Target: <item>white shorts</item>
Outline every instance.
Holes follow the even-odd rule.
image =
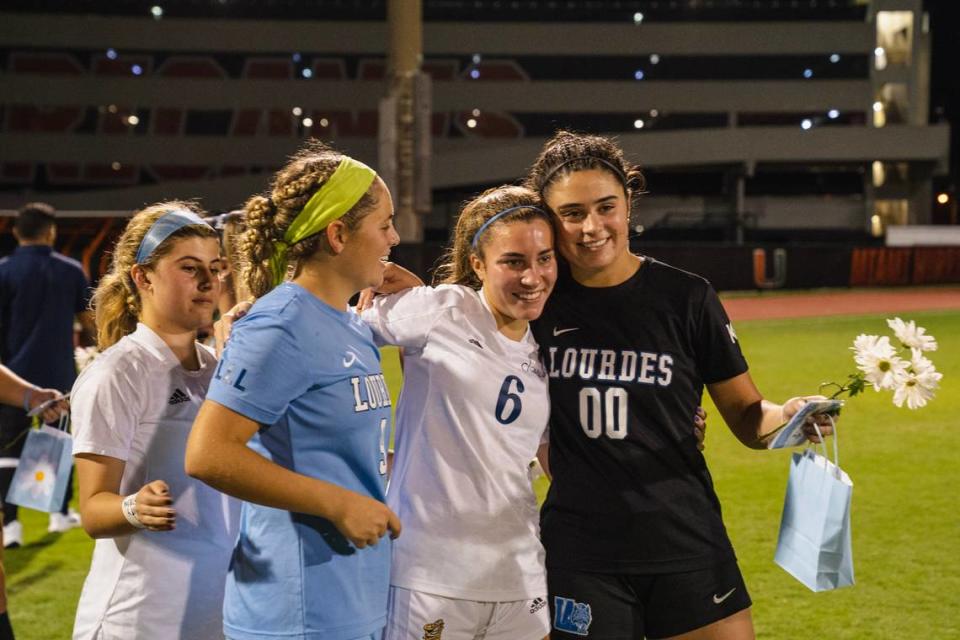
[[[543,640],[550,632],[549,610],[546,593],[540,597],[519,601],[497,602],[484,602],[449,598],[391,586],[388,601],[388,618],[383,640]]]

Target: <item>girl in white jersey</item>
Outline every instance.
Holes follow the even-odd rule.
[[[79,602],[73,635],[74,639],[207,639],[222,637],[221,612],[224,580],[237,527],[239,507],[235,501],[184,474],[183,460],[187,437],[216,365],[212,351],[195,342],[197,328],[210,324],[219,292],[220,255],[216,233],[185,203],[169,202],[153,205],[134,215],[116,244],[110,272],[102,278],[93,299],[102,354],[80,375],[71,392],[74,444],[83,527],[97,540],[89,572]]]
[[[379,343],[404,347],[404,385],[397,415],[396,451],[387,502],[403,522],[404,535],[395,543],[386,640],[419,640],[423,638],[509,640],[538,640],[549,633],[542,547],[538,538],[537,505],[528,474],[529,461],[535,456],[550,415],[547,382],[528,323],[539,316],[556,280],[552,227],[534,192],[520,187],[502,187],[488,191],[465,206],[458,220],[453,248],[438,275],[439,287],[418,287],[376,299],[363,314]]]

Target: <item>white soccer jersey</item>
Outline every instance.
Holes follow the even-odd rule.
[[[400,518],[404,530],[394,544],[391,585],[448,597],[484,601],[514,601],[546,594],[543,548],[538,538],[538,509],[527,470],[550,418],[547,380],[538,358],[538,347],[529,331],[520,342],[501,335],[481,293],[463,286],[443,285],[435,288],[420,287],[377,299],[363,315],[380,343],[404,347],[404,383],[397,412],[396,454],[387,495],[388,504]]]
[[[177,514],[176,530],[165,532],[140,531],[131,535],[97,540],[78,606],[73,636],[75,640],[98,638],[200,639],[222,638],[222,607],[225,576],[238,528],[239,502],[184,474],[185,445],[191,426],[205,395],[217,361],[210,349],[197,345],[202,368],[196,371],[185,370],[161,337],[141,323],[134,332],[103,353],[83,371],[73,387],[71,402],[74,438],[73,452],[107,456],[126,461],[119,494],[136,493],[145,483],[162,478],[169,486]]]

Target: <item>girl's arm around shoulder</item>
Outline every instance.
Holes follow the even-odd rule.
[[[212,400],[206,400],[202,406],[195,421],[187,443],[185,466],[186,473],[220,491],[248,502],[289,511],[320,516],[331,521],[346,538],[359,548],[375,544],[389,531],[394,538],[400,534],[400,520],[384,503],[328,482],[297,473],[274,463],[248,447],[247,443],[260,427],[258,423]]]
[[[372,329],[378,345],[394,345],[410,349],[418,349],[423,348],[433,327],[446,311],[460,306],[470,294],[470,289],[457,285],[441,285],[436,287],[420,286],[407,289],[398,293],[376,297],[361,315],[362,320]]]
[[[415,287],[424,286],[424,281],[411,271],[393,262],[387,262],[382,283],[378,288],[367,288],[360,292],[356,308],[357,312],[361,313],[368,308],[376,296],[397,293]]]

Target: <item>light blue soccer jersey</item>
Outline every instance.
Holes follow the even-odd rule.
[[[390,419],[390,399],[382,373],[380,356],[369,329],[354,312],[337,311],[294,283],[284,283],[255,303],[249,314],[237,322],[206,397],[264,425],[250,441],[249,447],[280,465],[384,502],[386,475],[385,442]],[[308,640],[347,640],[378,632],[385,624],[391,542],[386,536],[375,546],[358,550],[324,518],[243,503],[240,533],[226,584],[224,611],[225,634],[238,640],[293,638]]]

